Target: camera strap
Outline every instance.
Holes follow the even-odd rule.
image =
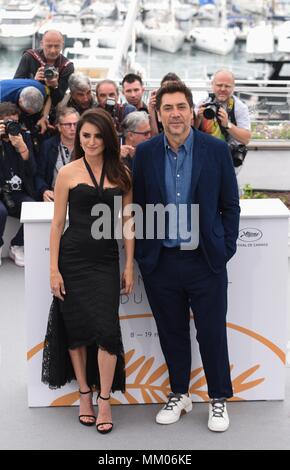
[[[234,98],[230,96],[230,100],[229,105],[228,105],[226,110],[228,115],[229,121],[235,125],[238,123],[236,123],[235,112],[235,105]],[[224,137],[227,142],[229,138],[229,134],[227,130],[224,126],[223,127],[220,120],[218,117],[216,118],[220,128],[220,130]]]
[[[64,167],[68,162],[69,164],[71,157],[71,156],[69,152],[68,148],[61,143],[60,142],[59,149],[59,154],[61,158]]]
[[[58,58],[56,60],[54,65],[58,68],[59,75],[69,64],[73,63],[65,57],[61,54],[60,54]],[[34,58],[41,66],[45,66],[46,65],[45,58],[42,58],[40,50],[30,49],[29,49],[25,51],[25,52]]]

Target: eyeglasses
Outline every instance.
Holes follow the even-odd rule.
[[[72,127],[76,127],[77,125],[77,121],[76,123],[72,122],[70,123],[59,123],[60,126],[63,126],[67,128]]]
[[[138,131],[129,131],[132,132],[134,134],[142,135],[147,136],[151,135],[151,130],[147,130],[149,131],[142,131],[144,132]]]

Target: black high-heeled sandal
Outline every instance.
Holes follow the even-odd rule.
[[[82,425],[87,426],[91,426],[95,425],[96,421],[96,417],[93,415],[79,415],[79,421]],[[92,394],[92,390],[91,389],[86,392],[82,392],[79,388],[79,393],[82,395],[88,394],[88,393]],[[89,421],[85,421],[81,418],[88,418],[93,419]]]
[[[104,422],[96,424],[96,428],[98,432],[102,434],[106,434],[112,431],[113,427],[113,423],[111,422]],[[109,397],[102,397],[99,392],[98,394],[97,397],[97,406],[98,404],[98,399],[106,400],[106,401],[110,399],[110,394]],[[112,426],[108,429],[99,429],[100,426],[104,426],[102,425],[110,425]]]

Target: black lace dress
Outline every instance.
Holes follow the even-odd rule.
[[[97,350],[101,348],[118,357],[112,389],[125,391],[124,355],[118,313],[119,308],[120,286],[119,257],[117,241],[113,237],[109,239],[102,238],[94,239],[91,232],[93,223],[99,218],[91,215],[92,207],[100,203],[105,204],[110,210],[110,221],[112,233],[114,229],[114,197],[123,195],[119,188],[103,188],[105,170],[103,166],[99,187],[88,162],[83,158],[94,186],[83,183],[77,185],[69,191],[69,226],[61,238],[59,256],[59,269],[63,277],[66,293],[64,302],[54,297],[50,310],[44,346],[42,369],[42,381],[52,388],[58,388],[75,378],[68,350],[83,346],[87,346],[87,375],[88,385],[93,386],[100,390],[100,381],[97,360]]]

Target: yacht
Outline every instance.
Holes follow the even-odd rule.
[[[198,26],[193,28],[188,35],[188,39],[193,42],[193,47],[207,52],[222,55],[227,55],[233,50],[236,40],[236,36],[233,30],[227,28],[227,4],[226,0],[221,0],[219,9],[215,9],[220,19],[218,26]]]
[[[39,4],[34,2],[26,1],[12,0],[0,10],[0,46],[12,51],[29,48],[33,46],[33,39],[39,27],[41,20],[39,17]]]
[[[165,11],[162,9],[156,10],[155,14],[144,21],[143,27],[138,33],[147,45],[156,49],[174,54],[176,52],[182,47],[186,36],[184,32],[177,28],[175,21],[175,13],[174,4],[171,0],[170,5],[170,11]]]
[[[194,27],[190,32],[188,38],[192,43],[193,47],[204,51],[220,55],[226,55],[230,53],[233,49],[235,44],[236,38],[234,31],[226,28],[220,27],[209,27]]]

